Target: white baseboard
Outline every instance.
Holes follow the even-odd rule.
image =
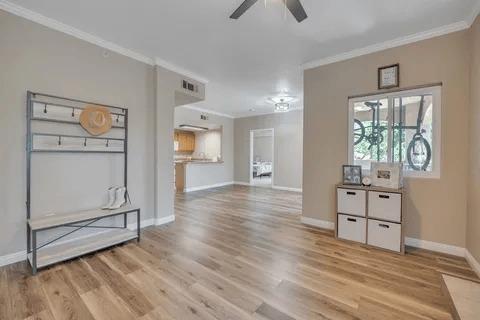
[[[24,250],[11,254],[5,255],[0,257],[0,266],[2,266],[26,260],[27,258],[27,252],[28,251]],[[57,245],[65,244],[70,242],[88,238],[92,236],[107,232],[110,230],[105,230],[103,231],[97,232],[94,234],[87,234],[77,237],[56,242]]]
[[[302,188],[296,188],[286,187],[282,186],[272,185],[272,189],[287,191],[296,192],[302,193],[303,192]],[[232,184],[236,185],[247,186],[256,186],[252,184],[251,183],[239,181],[236,181]]]
[[[465,257],[467,261],[475,272],[476,272],[479,277],[480,277],[480,264],[466,248],[465,253]]]
[[[250,183],[246,182],[239,181],[235,181],[234,184],[235,185],[248,186],[252,186]]]
[[[302,188],[295,188],[279,186],[274,185],[273,187],[272,185],[272,189],[287,191],[302,193]]]
[[[335,225],[333,222],[316,219],[305,217],[301,217],[301,222],[304,224],[317,227],[324,229],[330,230],[334,230],[335,226]]]
[[[226,182],[209,185],[207,185],[195,187],[186,188],[185,191],[186,192],[192,192],[197,191],[204,190],[208,189],[221,187],[235,184],[236,183],[232,181],[230,182]]]
[[[405,240],[406,245],[414,247],[428,250],[443,253],[449,254],[462,257],[466,257],[473,269],[475,269],[480,275],[480,266],[470,253],[464,248],[456,246],[424,240],[406,237]],[[333,222],[316,219],[305,217],[301,217],[301,222],[304,224],[317,227],[324,229],[334,230],[335,226]]]
[[[156,226],[167,224],[171,222],[175,221],[175,215],[171,215],[169,216],[156,219],[153,218],[151,219],[141,221],[140,225],[142,229],[143,228],[155,225]],[[128,224],[128,228],[131,230],[136,230],[137,225],[135,221],[134,223],[132,223]]]
[[[175,221],[175,215],[171,215],[166,217],[156,219],[155,221],[155,225],[158,226],[170,223]]]
[[[5,255],[0,257],[0,267],[26,260],[27,256],[26,250],[25,250],[14,253]],[[170,216],[158,219],[150,219],[142,220],[140,223],[141,229],[152,225],[161,225],[169,223],[175,221],[175,215]],[[93,236],[93,234],[87,234],[82,236],[70,239],[56,242],[56,244],[62,244],[71,242],[86,238]],[[131,223],[127,225],[127,228],[131,230],[135,230],[137,226],[135,221],[135,223]],[[107,230],[102,232],[109,232]],[[101,233],[100,231],[95,234]]]
[[[0,256],[0,267],[15,263],[26,260],[27,257],[26,250],[22,251],[20,251],[15,253],[9,254],[2,256]]]
[[[149,219],[143,220],[140,222],[140,228],[143,228],[154,225],[155,223],[155,219],[151,218],[153,219]],[[136,230],[137,226],[137,224],[138,223],[134,222],[127,225],[128,229],[132,230]]]
[[[466,249],[461,247],[446,244],[413,238],[405,237],[405,245],[414,247],[424,249],[437,252],[449,254],[462,257],[466,257]]]

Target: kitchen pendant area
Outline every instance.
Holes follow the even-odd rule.
[[[174,148],[175,181],[174,183],[176,192],[187,192],[196,190],[202,186],[211,184],[211,178],[216,176],[220,166],[224,163],[222,157],[222,148],[223,126],[209,121],[207,116],[203,115],[195,118],[195,112],[191,110],[191,112],[184,111],[180,114],[175,113]]]

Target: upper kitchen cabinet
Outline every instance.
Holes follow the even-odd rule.
[[[175,130],[174,139],[176,146],[175,151],[183,153],[193,153],[195,150],[195,134],[192,132],[187,131]]]

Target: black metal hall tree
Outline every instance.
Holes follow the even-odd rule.
[[[66,154],[98,153],[103,154],[123,154],[123,186],[127,189],[128,167],[128,108],[119,107],[35,92],[27,91],[26,115],[27,121],[26,154],[26,198],[27,260],[31,263],[33,273],[37,273],[37,268],[42,268],[55,263],[75,258],[79,256],[134,239],[140,240],[140,208],[128,204],[118,209],[112,210],[106,210],[96,209],[65,213],[59,213],[31,218],[31,198],[32,161],[35,161],[35,154],[39,153]],[[123,138],[101,136],[97,137],[89,134],[77,135],[57,133],[63,127],[80,126],[79,117],[82,111],[88,105],[102,106],[110,110],[112,121],[112,128],[123,131]],[[85,228],[106,229],[110,230],[99,235],[88,236],[88,241],[82,240],[59,243],[60,239]],[[72,228],[73,229],[40,245],[37,242],[37,233],[43,231],[54,229],[60,227]],[[123,226],[101,226],[93,225],[98,221],[115,216],[123,216]],[[37,122],[46,122],[54,126],[58,126],[54,132],[42,130],[34,132],[32,124]],[[128,213],[136,213],[136,232],[128,229],[127,218]],[[128,198],[128,192],[124,197]]]

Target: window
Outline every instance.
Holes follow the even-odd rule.
[[[440,178],[440,140],[441,108],[441,86],[431,87],[358,98],[350,98],[349,103],[349,163],[357,165],[361,165],[364,170],[369,171],[371,163],[376,161],[385,162],[403,162],[404,175],[408,176]]]

